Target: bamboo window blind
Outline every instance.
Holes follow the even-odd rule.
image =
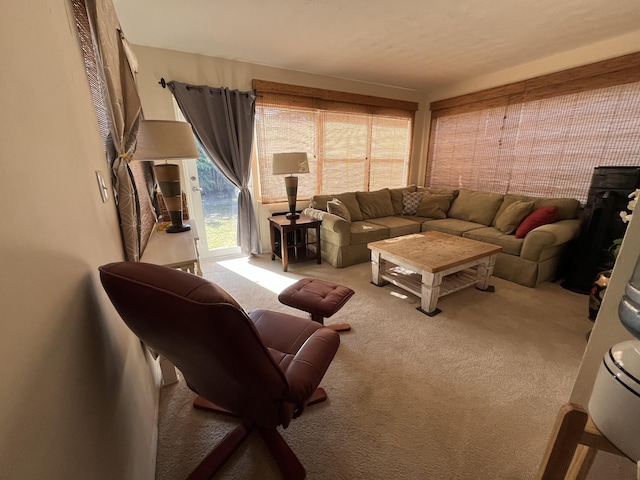
[[[308,199],[319,192],[328,194],[357,190],[366,191],[395,186],[405,186],[407,181],[412,140],[413,119],[417,104],[409,102],[254,80],[253,87],[258,93],[256,112],[257,151],[261,202],[266,203],[286,201],[286,194],[282,178],[271,174],[273,153],[297,151],[308,152],[310,173],[299,176],[298,199]]]
[[[426,185],[441,188],[461,188],[538,196],[573,197],[585,202],[595,166],[640,166],[640,53],[638,53],[464,96],[431,103],[432,117]]]

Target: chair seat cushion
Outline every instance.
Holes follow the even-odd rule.
[[[273,358],[285,375],[289,388],[282,399],[298,406],[309,398],[319,385],[339,346],[340,340],[338,333],[317,323],[307,319],[269,310],[258,309],[248,313],[265,345]]]

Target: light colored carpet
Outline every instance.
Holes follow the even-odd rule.
[[[310,262],[293,265],[283,274],[280,263],[263,255],[249,259],[245,258],[203,263],[204,276],[222,286],[247,310],[265,308],[291,313],[299,312],[278,302],[276,293],[302,277],[316,277],[349,286],[357,292],[343,309],[325,323],[350,322],[353,331],[341,333],[341,346],[322,383],[330,400],[310,407],[282,433],[307,470],[307,479],[533,479],[536,472],[559,406],[567,401],[585,346],[585,334],[592,326],[587,317],[588,297],[565,290],[555,283],[546,283],[534,290],[494,277],[495,294],[469,288],[438,300],[443,313],[431,318],[416,310],[420,300],[391,285],[380,288],[370,284],[370,265],[366,263],[342,269]],[[218,414],[196,410],[191,405],[194,395],[183,382],[162,388],[156,480],[182,480],[228,431],[232,430],[237,421]],[[281,477],[258,434],[254,432],[215,478],[244,479],[275,479]]]

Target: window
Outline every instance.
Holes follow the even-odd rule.
[[[298,199],[307,199],[318,193],[336,193],[353,190],[368,191],[388,187],[405,186],[407,181],[412,140],[413,119],[417,104],[413,103],[274,83],[254,80],[254,87],[258,92],[256,107],[256,121],[258,164],[262,203],[269,203],[286,201],[286,194],[282,178],[271,174],[273,153],[303,151],[308,152],[310,173],[299,176]]]
[[[426,185],[439,188],[463,188],[538,196],[563,196],[586,200],[594,168],[598,166],[640,166],[640,53],[614,59],[464,96],[433,103]]]

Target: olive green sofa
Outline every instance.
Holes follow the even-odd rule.
[[[569,198],[540,198],[518,195],[462,190],[431,189],[410,186],[396,189],[383,189],[371,192],[347,192],[334,195],[315,195],[303,213],[322,220],[321,237],[322,259],[338,269],[370,260],[369,242],[425,231],[434,230],[502,246],[503,250],[498,254],[493,275],[533,288],[543,282],[555,279],[558,266],[568,245],[580,234],[579,201]],[[555,217],[552,221],[532,229],[525,235],[520,229],[531,223],[529,215],[544,207],[551,207]],[[415,201],[420,198],[417,208]]]

